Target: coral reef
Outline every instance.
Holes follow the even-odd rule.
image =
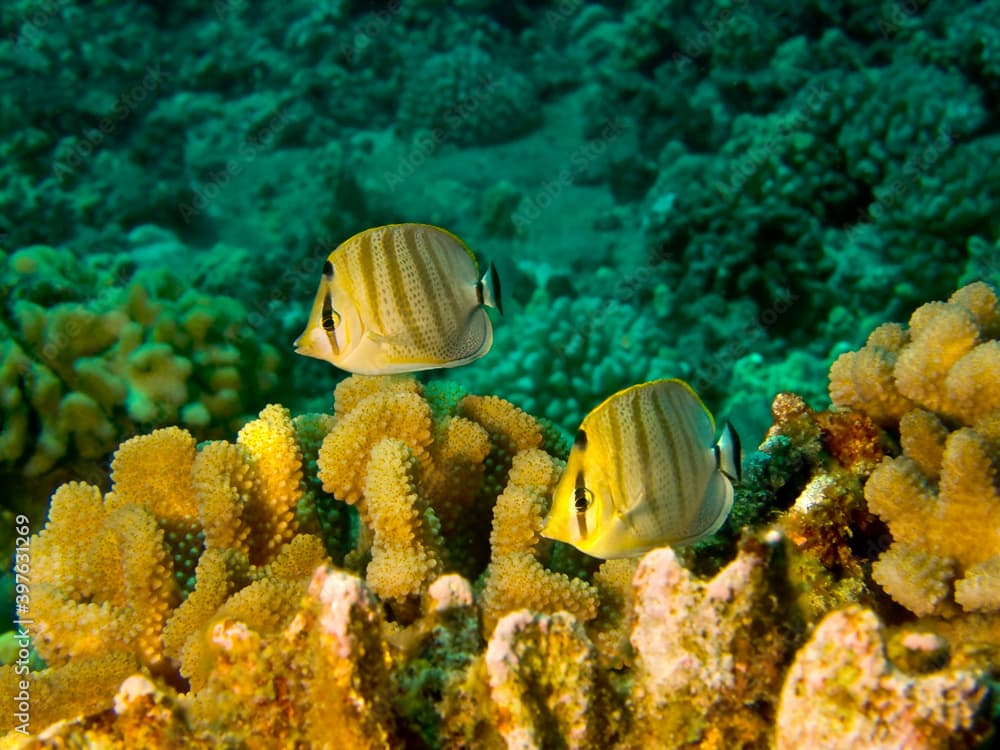
[[[999,0],[674,2],[440,0],[129,3],[5,0],[0,25],[0,475],[5,492],[0,553],[11,554],[17,513],[30,518],[32,648],[13,631],[1,636],[0,703],[32,701],[27,737],[0,715],[0,747],[259,747],[263,746],[681,748],[840,746],[975,747],[997,723],[996,666],[1000,661],[998,312],[995,292],[976,284],[912,314],[917,305],[977,281],[1000,285]],[[684,379],[752,445],[732,515],[718,535],[695,545],[602,564],[537,536],[572,430],[595,403],[624,386],[665,375]],[[507,307],[488,360],[447,374],[459,382],[348,378],[328,397],[341,374],[290,353],[326,255],[354,231],[399,220],[439,223],[501,269]],[[12,611],[14,570],[0,578],[0,609]],[[57,486],[44,530],[39,501]]]
[[[111,490],[71,482],[54,495],[48,524],[30,543],[36,577],[31,636],[48,666],[25,683],[35,707],[31,727],[53,741],[151,747],[257,746],[258,742],[361,747],[685,747],[792,747],[809,741],[835,743],[870,729],[890,744],[896,736],[919,737],[919,747],[969,747],[988,732],[984,654],[948,652],[953,632],[894,624],[889,641],[897,666],[883,657],[879,617],[857,605],[864,602],[886,617],[892,611],[868,584],[858,544],[881,533],[861,494],[862,481],[880,466],[887,446],[875,424],[858,412],[816,412],[788,393],[772,404],[775,424],[739,490],[737,526],[692,550],[658,549],[636,560],[589,561],[573,549],[538,537],[566,447],[558,436],[503,399],[470,395],[440,380],[425,387],[411,377],[353,377],[337,385],[333,414],[297,417],[273,405],[241,429],[235,442],[213,441],[200,445],[182,428],[166,428],[125,442],[114,455]],[[797,703],[816,680],[823,721],[807,722]],[[844,675],[864,675],[851,686],[848,716],[833,710]],[[24,689],[12,666],[0,667],[4,696]],[[6,743],[18,741],[8,718]]]

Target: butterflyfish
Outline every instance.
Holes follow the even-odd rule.
[[[716,440],[714,418],[691,387],[678,379],[663,379],[629,387],[609,397],[585,417],[576,434],[564,472],[557,484],[541,535],[573,545],[586,554],[603,559],[638,556],[655,547],[691,543],[717,532],[731,511],[740,469],[739,437],[728,422]]]
[[[426,224],[406,223],[369,228],[351,237],[334,249],[323,264],[322,275],[306,328],[294,343],[296,353],[328,361],[340,369],[359,374],[390,374],[464,365],[487,354],[493,343],[493,329],[486,306],[501,310],[499,279],[491,263],[481,278],[474,254],[462,240],[446,230]]]

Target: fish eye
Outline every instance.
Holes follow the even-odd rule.
[[[323,276],[328,280],[332,279],[334,274],[334,270],[332,264],[329,260],[325,260],[323,267]]]
[[[335,332],[336,328],[341,322],[341,317],[337,311],[333,309],[331,296],[328,293],[324,298],[321,316],[321,321],[323,329],[329,333]]]
[[[587,488],[582,486],[577,486],[574,492],[574,506],[577,513],[585,513],[592,503],[594,496],[592,491]]]

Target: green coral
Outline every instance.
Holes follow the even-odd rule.
[[[401,132],[412,134],[419,130],[431,131],[431,142],[435,144],[445,140],[462,145],[478,145],[502,142],[524,134],[534,128],[540,122],[540,109],[534,84],[528,78],[496,61],[489,53],[476,47],[461,45],[445,53],[431,56],[411,75],[403,91],[397,121]]]
[[[669,344],[664,331],[655,322],[628,303],[591,297],[576,299],[566,296],[554,297],[543,290],[536,290],[527,306],[496,328],[493,351],[494,363],[490,369],[465,368],[452,376],[473,392],[493,391],[531,413],[539,415],[565,430],[575,430],[583,416],[611,393],[638,382],[683,374],[674,360],[664,354]],[[552,439],[557,446],[561,441],[553,433]]]
[[[35,245],[1,257],[5,305],[0,318],[4,339],[0,346],[0,401],[3,411],[0,460],[8,467],[16,465],[26,476],[38,476],[70,457],[99,458],[141,425],[154,426],[181,422],[203,434],[234,427],[260,395],[276,387],[277,352],[244,336],[245,310],[236,300],[205,295],[188,288],[168,272],[141,271],[132,275],[124,265],[75,259],[68,251]]]

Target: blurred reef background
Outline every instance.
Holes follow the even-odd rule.
[[[321,744],[371,739],[371,747],[854,747],[973,747],[987,735],[1000,629],[999,368],[996,292],[1000,275],[1000,2],[951,0],[732,0],[553,2],[471,0],[134,2],[5,0],[0,9],[0,523],[0,552],[12,557],[16,514],[30,517],[36,570],[33,662],[39,721],[91,716],[63,730],[133,742],[254,743],[254,735]],[[660,377],[682,377],[744,437],[748,479],[721,537],[690,550],[657,551],[638,564],[596,563],[534,536],[570,432],[593,406],[621,387]],[[502,272],[506,307],[488,357],[458,370],[371,384],[292,353],[328,253],[363,228],[408,220],[447,227]],[[856,674],[845,719],[833,698],[807,728],[797,700]],[[323,710],[341,717],[346,735],[324,735],[315,722]],[[250,695],[269,708],[253,715],[237,700],[212,713],[224,695]],[[705,627],[669,642],[671,618]],[[13,610],[14,577],[4,575],[4,616]],[[876,717],[865,701],[874,684],[885,698]],[[579,670],[555,678],[544,659]],[[281,662],[281,649],[302,648],[299,662]],[[419,498],[411,508],[392,506],[398,493]],[[78,546],[81,527],[100,543]]]

